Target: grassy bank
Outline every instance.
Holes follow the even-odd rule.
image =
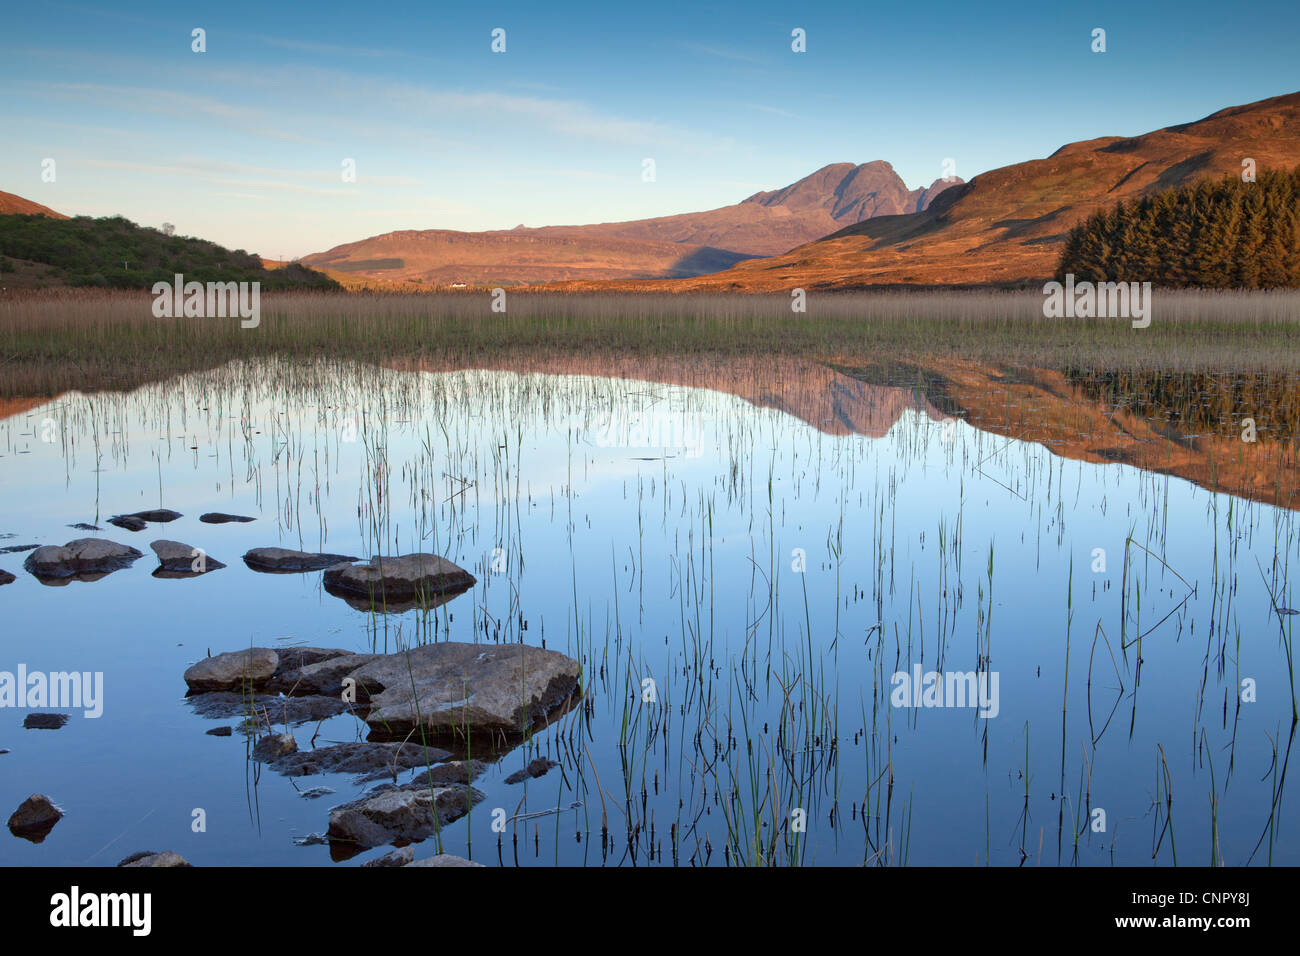
[[[1044,319],[1040,292],[966,292],[810,293],[805,313],[793,313],[788,295],[568,295],[509,293],[505,313],[493,312],[487,293],[398,295],[266,292],[259,327],[244,330],[238,319],[154,318],[149,294],[88,290],[11,295],[0,301],[0,396],[50,395],[72,388],[126,388],[179,373],[264,355],[331,357],[383,363],[399,359],[475,363],[533,352],[692,355],[783,354],[856,364],[882,357],[911,359],[959,357],[1053,368],[1086,366],[1109,369],[1287,370],[1299,366],[1300,292],[1155,291],[1151,326],[1140,330],[1119,319]]]

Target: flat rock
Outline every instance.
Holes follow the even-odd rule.
[[[147,526],[147,522],[140,518],[127,515],[120,515],[108,518],[107,523],[128,531],[136,532],[144,530]]]
[[[207,555],[202,550],[180,542],[163,539],[152,542],[150,546],[160,560],[160,566],[154,576],[161,576],[158,572],[166,572],[172,576],[196,576],[226,567],[223,563]]]
[[[0,585],[3,585],[11,583],[16,580],[15,576],[11,573],[0,569]]]
[[[23,725],[25,729],[38,729],[57,730],[66,725],[70,718],[69,714],[55,713],[30,713],[24,718]]]
[[[303,776],[324,773],[345,773],[357,775],[359,782],[395,776],[399,771],[438,763],[450,757],[450,752],[410,742],[379,742],[359,741],[332,745],[311,750],[292,753],[273,761],[270,765],[274,770],[287,776]]]
[[[23,567],[36,577],[56,579],[86,576],[103,575],[129,566],[143,554],[137,549],[102,538],[84,538],[71,541],[62,546],[47,545],[39,548],[29,554]]]
[[[200,522],[212,524],[220,524],[236,522],[241,523],[251,522],[257,519],[252,517],[215,512],[211,512],[200,515],[199,520]]]
[[[27,544],[25,545],[16,545],[0,547],[0,554],[15,553],[19,553],[36,549],[41,546],[38,544]]]
[[[509,775],[505,779],[506,784],[516,784],[530,778],[539,778],[545,774],[559,763],[546,758],[536,758],[528,763],[526,767]]]
[[[68,527],[78,530],[89,531],[98,531],[102,530],[98,526],[84,522],[79,522],[77,523],[68,525]]]
[[[28,839],[36,844],[43,841],[53,827],[63,816],[63,812],[57,807],[44,794],[32,794],[20,805],[8,820],[9,829],[14,835]]]
[[[155,852],[151,851],[140,851],[125,858],[116,865],[120,867],[153,868],[188,867],[193,866],[178,854],[172,851]]]
[[[421,725],[430,735],[506,741],[518,737],[576,694],[580,672],[579,662],[557,652],[519,644],[497,645],[445,642],[424,645],[405,652],[385,655],[360,667],[352,676],[357,682],[358,700],[368,699],[370,710],[366,718],[373,739],[403,738]]]
[[[436,604],[442,598],[464,592],[477,582],[474,576],[445,558],[433,554],[418,553],[392,557],[372,557],[368,563],[339,565],[328,568],[323,575],[323,584],[330,593],[360,599],[380,607],[392,603]]]
[[[352,556],[324,553],[312,553],[274,547],[251,549],[242,557],[246,564],[254,570],[272,573],[298,573],[322,570],[341,563],[355,562],[360,559]]]
[[[376,788],[362,797],[331,810],[327,835],[331,842],[332,855],[352,855],[362,850],[399,841],[405,843],[420,841],[465,815],[473,805],[484,799],[483,793],[464,785],[438,787],[422,783],[418,788],[397,787],[386,784]]]
[[[485,865],[451,854],[440,854],[406,864],[410,867],[481,867]]]
[[[268,648],[252,648],[245,650],[227,652],[204,659],[190,666],[184,673],[184,678],[191,691],[239,690],[247,686],[258,687],[266,684],[274,674],[279,664],[279,657],[276,651]]]
[[[267,686],[268,690],[281,692],[290,695],[312,695],[341,696],[343,689],[343,679],[363,665],[382,655],[339,653],[328,658],[315,660],[299,666],[288,666],[281,651],[282,664]]]

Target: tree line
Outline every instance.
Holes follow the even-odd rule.
[[[1069,231],[1057,273],[1059,281],[1069,272],[1079,281],[1152,282],[1163,287],[1258,288],[1300,287],[1300,168],[1290,170],[1264,170],[1251,183],[1230,175],[1219,181],[1208,179],[1126,201],[1092,214]]]

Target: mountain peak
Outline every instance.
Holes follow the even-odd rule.
[[[909,190],[888,161],[876,160],[864,164],[838,163],[827,165],[782,189],[757,193],[742,201],[767,207],[779,206],[794,211],[822,209],[837,222],[848,226],[879,215],[895,215],[921,211],[942,189],[961,181],[957,178],[949,183],[939,179],[927,189]]]

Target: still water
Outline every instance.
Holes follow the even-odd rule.
[[[102,716],[75,711],[60,730],[24,729],[28,708],[0,709],[0,804],[6,815],[32,792],[45,793],[67,813],[43,842],[0,837],[0,863],[111,865],[134,851],[172,849],[196,865],[355,865],[388,852],[386,846],[340,861],[308,835],[326,832],[329,809],[370,789],[344,774],[288,779],[252,761],[238,720],[202,719],[185,699],[184,668],[212,652],[299,644],[383,652],[430,640],[534,643],[582,662],[584,704],[498,759],[474,784],[487,798],[442,832],[442,849],[492,865],[925,865],[1300,864],[1284,776],[1294,737],[1289,569],[1300,548],[1294,514],[1277,492],[1294,456],[1267,437],[1206,467],[1193,436],[1162,429],[1139,441],[1143,455],[1114,452],[1115,438],[1134,439],[1093,389],[994,389],[950,371],[945,381],[980,391],[979,407],[905,383],[807,362],[745,364],[433,370],[255,363],[196,373],[127,393],[65,394],[0,419],[0,548],[100,535],[139,548],[146,557],[101,579],[49,587],[21,569],[25,551],[0,555],[17,580],[0,588],[0,670],[103,672]],[[258,545],[359,555],[436,551],[475,573],[479,584],[437,609],[385,614],[357,610],[322,589],[320,574],[258,574],[239,558]],[[228,567],[191,579],[157,579],[150,542],[165,537],[198,547]],[[291,727],[301,749],[366,738],[365,723],[347,714]],[[111,515],[169,507],[183,517],[133,533],[105,523]],[[546,775],[513,785],[504,779],[539,755],[560,763]],[[249,524],[200,524],[208,510],[254,516]],[[494,809],[517,819],[495,833]]]

